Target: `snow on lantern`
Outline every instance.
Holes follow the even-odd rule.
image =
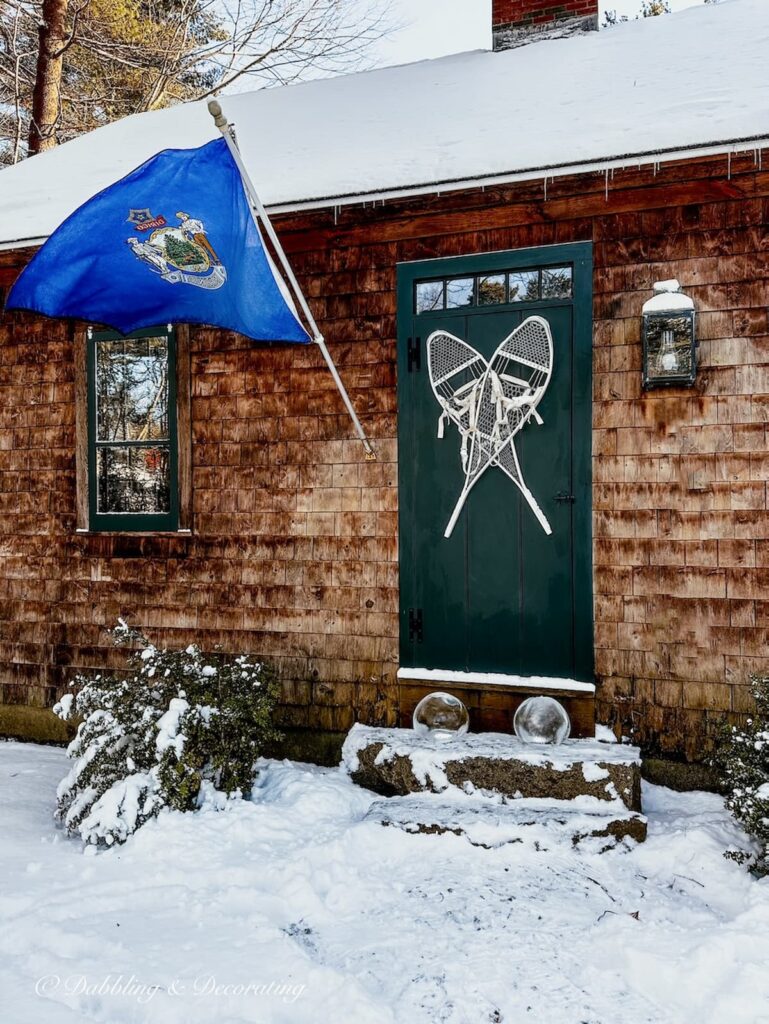
[[[681,291],[677,280],[654,283],[654,296],[643,305],[643,384],[645,389],[667,386],[690,386],[694,384],[696,376],[695,308],[692,299]]]

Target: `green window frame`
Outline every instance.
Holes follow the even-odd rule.
[[[86,338],[88,486],[88,527],[90,531],[109,532],[163,532],[179,530],[179,463],[177,385],[177,332],[170,324],[125,335],[112,331],[88,330]],[[106,363],[107,343],[122,342],[125,357],[125,343],[146,340],[150,354],[149,340],[164,339],[166,355],[162,387],[156,385],[154,392],[140,397],[147,402],[145,431],[152,427],[157,431],[153,437],[133,436],[126,426],[124,399],[122,427],[112,438],[102,435],[114,426],[114,421],[100,420],[97,377]],[[110,487],[109,465],[118,466],[122,463],[136,473],[120,493],[120,475],[112,474],[113,486]],[[142,491],[140,478],[156,472],[160,465],[155,491],[151,485]],[[157,506],[146,511],[136,508],[143,503]],[[157,417],[157,401],[163,402],[163,414]],[[162,476],[167,477],[167,494],[162,490]],[[133,383],[135,392],[144,382]],[[165,456],[165,474],[161,470]],[[123,504],[120,508],[108,507]]]

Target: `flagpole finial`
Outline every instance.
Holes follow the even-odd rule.
[[[226,117],[223,113],[220,103],[215,99],[210,99],[207,105],[209,112],[213,118],[217,128],[222,129],[228,127],[228,122]]]

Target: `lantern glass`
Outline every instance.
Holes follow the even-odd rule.
[[[696,381],[695,318],[693,310],[678,311],[646,313],[643,317],[644,387],[649,388],[665,386],[690,386]]]

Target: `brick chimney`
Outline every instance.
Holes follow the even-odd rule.
[[[492,0],[493,44],[495,50],[511,49],[541,39],[562,37],[585,31],[597,30],[599,18],[598,6],[599,0]]]

